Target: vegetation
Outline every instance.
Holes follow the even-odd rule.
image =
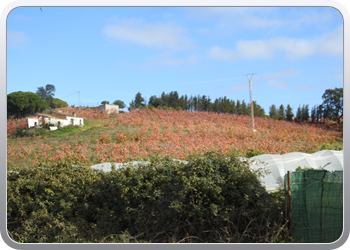
[[[50,107],[55,108],[57,108],[68,107],[68,103],[62,100],[57,98],[53,98],[52,101],[52,106]]]
[[[56,91],[55,86],[49,84],[44,87],[46,88],[42,87],[38,87],[38,89],[36,93],[37,94],[41,97],[40,98],[45,100],[47,104],[48,107],[54,108],[53,103],[54,92]]]
[[[126,106],[124,102],[120,100],[115,100],[113,103],[113,105],[118,105],[120,109],[124,109]]]
[[[242,115],[250,115],[251,109],[250,104],[246,104],[244,100],[241,102],[237,99],[237,103],[233,100],[228,99],[227,97],[215,99],[212,103],[210,97],[205,95],[201,96],[192,96],[188,97],[187,95],[179,97],[178,91],[172,91],[168,94],[162,93],[160,98],[154,95],[153,94],[150,98],[147,106],[145,100],[140,92],[137,93],[134,100],[131,101],[129,108],[129,110],[141,108],[146,106],[149,108],[168,109],[174,110],[193,111],[203,111],[221,113],[226,113]],[[254,100],[253,104],[254,110],[254,116],[259,117],[264,117],[265,113],[264,109],[258,104]]]
[[[250,115],[250,103],[246,104],[244,100],[243,101],[237,100],[236,102],[225,97],[216,99],[212,102],[209,96],[189,96],[185,95],[180,97],[177,91],[172,91],[168,94],[162,93],[160,97],[153,95],[150,98],[147,105],[140,91],[136,94],[135,99],[130,102],[129,110],[141,108],[147,106],[150,108],[159,108],[166,109],[171,108],[175,110],[200,111],[207,111],[219,113],[227,113],[241,115]],[[294,116],[296,122],[318,122],[327,119],[341,123],[343,114],[343,88],[336,88],[334,89],[327,89],[323,95],[323,103],[320,105],[315,105],[311,110],[311,115],[309,109],[309,105],[305,105],[299,106],[295,118],[291,107],[288,103],[286,110],[283,104],[280,105],[278,110],[275,104],[271,104],[269,112],[269,117],[273,119],[292,121]],[[259,117],[266,117],[264,109],[254,101],[254,116]]]
[[[332,120],[336,120],[339,124],[341,120],[343,115],[343,88],[336,88],[334,89],[327,89],[323,95],[322,97],[323,99],[323,105],[322,103],[323,109],[323,116]]]
[[[180,96],[174,91],[169,94],[162,93],[161,97],[152,96],[147,104],[139,91],[130,104],[130,113],[109,114],[96,108],[84,108],[62,107],[58,109],[84,118],[85,127],[69,126],[53,131],[46,129],[26,129],[26,119],[20,118],[48,106],[46,100],[33,93],[16,92],[8,95],[8,113],[19,117],[7,120],[7,172],[8,231],[11,238],[18,242],[153,242],[214,243],[218,242],[253,243],[291,242],[282,212],[284,198],[283,191],[270,194],[261,186],[258,178],[263,172],[251,172],[247,162],[238,161],[238,156],[252,157],[261,154],[282,154],[295,151],[310,153],[325,149],[342,150],[343,138],[341,119],[342,109],[337,111],[337,96],[327,92],[323,104],[314,106],[311,110],[313,124],[308,122],[309,105],[300,106],[296,114],[296,122],[292,122],[293,114],[290,105],[278,107],[266,118],[264,110],[254,102],[255,132],[250,128],[250,105],[240,101],[229,100],[225,97],[213,101],[207,96]],[[135,160],[148,160],[150,165],[115,169],[110,173],[104,173],[87,167],[100,162],[127,162]],[[322,116],[340,121],[335,128],[318,122]],[[172,159],[188,160],[187,164]],[[57,98],[52,98],[51,106]]]
[[[43,129],[34,132],[41,132],[35,136],[24,133],[15,133],[17,129],[26,131],[25,126],[26,120],[9,120],[8,125],[7,160],[7,166],[9,170],[17,166],[32,167],[44,159],[53,163],[70,155],[74,155],[87,165],[91,165],[103,162],[124,162],[136,160],[147,160],[153,156],[159,154],[178,159],[185,159],[191,154],[211,151],[217,151],[227,154],[234,151],[237,155],[246,156],[251,149],[264,154],[284,154],[293,151],[311,153],[321,150],[322,143],[326,143],[328,149],[342,149],[343,145],[342,131],[329,129],[321,124],[303,124],[278,121],[266,118],[256,118],[255,123],[256,133],[252,132],[250,125],[251,121],[249,116],[200,112],[177,111],[173,110],[147,109],[133,110],[129,113],[119,114],[113,114],[101,113],[97,108],[61,108],[69,113],[76,112],[78,117],[83,117],[85,126],[72,130],[64,129],[52,131]]]
[[[22,118],[26,116],[36,114],[34,113],[42,111],[47,108],[47,105],[45,101],[40,98],[37,94],[31,92],[27,92],[17,91],[19,92],[14,92],[7,95],[7,110],[8,116],[13,116],[17,118]]]
[[[8,174],[8,233],[16,242],[106,242],[201,243],[217,243],[232,242],[236,243],[279,242],[287,240],[287,236],[283,216],[283,197],[267,193],[258,180],[259,172],[251,172],[246,163],[242,162],[233,156],[227,158],[217,153],[208,153],[195,156],[191,156],[187,164],[172,160],[168,157],[151,159],[151,164],[144,166],[119,168],[108,174],[81,166],[75,157],[53,164],[41,163],[38,168],[28,169],[19,168]]]

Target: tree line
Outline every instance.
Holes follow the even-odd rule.
[[[173,109],[177,110],[198,111],[204,111],[222,113],[226,113],[244,115],[250,115],[251,110],[250,103],[246,103],[245,100],[241,101],[239,100],[235,101],[226,97],[214,99],[216,100],[212,101],[210,97],[205,95],[190,96],[184,95],[179,96],[178,91],[172,91],[167,94],[163,91],[160,97],[155,96],[157,95],[152,95],[147,103],[140,92],[137,93],[134,99],[130,102],[129,106],[129,110],[134,109],[145,107],[152,108]],[[253,104],[254,110],[254,115],[258,117],[265,117],[265,112],[263,108],[258,104],[254,100]]]
[[[220,113],[227,113],[241,115],[251,115],[250,103],[246,103],[245,100],[240,101],[240,100],[235,101],[226,97],[218,98],[212,101],[210,97],[205,95],[190,96],[184,95],[179,96],[178,91],[172,91],[167,94],[164,91],[158,98],[156,95],[152,95],[147,102],[140,92],[136,94],[134,99],[129,104],[129,110],[143,108],[143,107],[194,111],[204,111]],[[286,109],[282,103],[278,108],[274,104],[270,106],[268,115],[265,114],[265,110],[253,100],[254,117],[267,117],[278,120],[283,120],[299,122],[315,122],[327,119],[333,120],[339,123],[342,121],[343,113],[343,88],[336,88],[334,89],[327,89],[322,96],[323,101],[322,104],[313,106],[310,113],[309,105],[305,105],[299,106],[295,114],[294,113],[292,108],[289,103],[286,107]]]
[[[277,111],[275,104],[270,106],[269,114],[271,118],[275,119],[292,121],[293,120],[297,122],[316,122],[323,121],[327,119],[335,121],[339,124],[343,118],[343,88],[337,88],[333,89],[327,89],[322,96],[323,101],[322,104],[313,106],[310,111],[309,105],[305,105],[299,106],[296,112],[295,117],[291,108],[289,104],[285,110],[282,104]]]
[[[167,94],[163,91],[159,97],[152,95],[147,102],[139,91],[130,103],[128,109],[136,109],[144,107],[193,111],[203,111],[221,113],[227,113],[241,115],[250,115],[251,110],[250,103],[246,103],[244,99],[235,101],[224,96],[213,100],[208,96],[204,95],[189,96],[185,95],[179,95],[177,91],[172,91]],[[313,106],[310,113],[309,105],[305,105],[299,106],[294,115],[292,108],[289,104],[285,108],[283,104],[278,108],[274,104],[270,106],[268,115],[265,114],[265,110],[253,100],[254,116],[259,117],[268,117],[274,119],[301,122],[311,121],[316,122],[328,119],[341,123],[343,116],[343,88],[336,88],[334,89],[327,89],[322,96],[323,101],[322,104]],[[11,93],[7,95],[7,116],[19,118],[34,114],[49,108],[53,108],[68,107],[67,102],[54,97],[56,89],[54,85],[47,85],[44,87],[38,87],[36,93],[19,91]],[[122,100],[117,100],[112,103],[118,105],[121,109],[127,106]],[[109,101],[103,101],[102,104],[109,104]]]

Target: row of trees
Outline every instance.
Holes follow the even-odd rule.
[[[23,117],[37,113],[49,108],[53,108],[68,107],[68,103],[64,101],[54,97],[55,90],[56,90],[54,85],[47,85],[44,87],[38,87],[37,93],[29,92],[24,92],[20,91],[11,93],[7,95],[7,117],[14,117],[18,118]]]
[[[285,110],[282,104],[277,111],[276,105],[271,105],[270,108],[269,114],[271,118],[275,119],[293,121],[293,117],[295,122],[304,122],[308,121],[313,122],[317,122],[325,119],[329,119],[340,123],[343,117],[343,88],[337,88],[333,89],[327,89],[323,95],[322,94],[323,103],[319,105],[314,105],[311,109],[310,113],[309,105],[305,105],[299,106],[294,117],[292,110],[289,104]]]
[[[235,101],[227,98],[226,96],[222,98],[218,98],[212,101],[210,97],[205,95],[189,96],[185,95],[179,96],[178,91],[173,91],[165,95],[164,91],[159,98],[155,95],[150,97],[148,103],[145,100],[140,92],[137,93],[134,99],[130,102],[129,109],[135,109],[143,107],[156,108],[172,108],[177,110],[198,111],[210,111],[220,113],[226,113],[244,115],[250,115],[250,103],[247,104],[244,100],[242,101],[239,100]],[[265,117],[265,112],[263,108],[258,104],[254,101],[253,105],[254,109],[254,115],[258,117]]]
[[[131,101],[129,105],[129,110],[145,107],[166,108],[172,108],[177,110],[198,111],[208,111],[220,113],[226,113],[242,115],[251,115],[250,103],[247,104],[244,100],[242,101],[237,100],[236,102],[226,97],[216,99],[212,101],[209,96],[204,95],[190,96],[185,95],[179,96],[178,91],[172,91],[166,95],[163,91],[161,96],[152,95],[147,103],[140,92],[136,93],[134,100]],[[337,88],[333,89],[327,89],[322,96],[323,102],[321,105],[316,105],[311,108],[311,115],[310,112],[309,105],[300,105],[294,115],[292,108],[289,104],[285,108],[283,104],[277,108],[274,104],[270,106],[269,115],[265,115],[264,109],[254,101],[253,103],[254,111],[254,116],[261,117],[269,117],[273,119],[301,122],[309,121],[313,122],[322,120],[323,119],[328,119],[336,121],[340,123],[343,116],[343,88]]]

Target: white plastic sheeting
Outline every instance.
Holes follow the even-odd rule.
[[[269,154],[261,155],[250,158],[251,163],[250,168],[255,169],[263,168],[269,171],[271,173],[261,178],[262,184],[266,187],[267,191],[271,192],[275,191],[279,189],[283,189],[284,185],[284,176],[288,171],[293,172],[299,167],[303,168],[324,169],[329,170],[327,171],[343,170],[343,151],[328,150],[324,150],[311,154],[296,152],[289,153],[282,155],[275,155]]]
[[[328,150],[325,150],[310,154],[298,152],[294,152],[281,155],[266,154],[253,157],[249,159],[241,157],[241,160],[249,160],[251,170],[264,169],[270,173],[260,178],[263,186],[265,186],[267,191],[271,192],[276,191],[279,189],[283,189],[284,184],[283,183],[284,176],[288,171],[293,172],[299,167],[303,168],[324,169],[330,171],[339,170],[343,170],[343,151]],[[91,168],[98,169],[109,173],[112,169],[112,165],[114,165],[116,169],[121,167],[136,166],[140,164],[146,165],[150,162],[144,161],[135,161],[127,163],[111,163],[107,162],[91,166]]]
[[[111,172],[112,170],[112,164],[117,169],[121,167],[134,166],[139,166],[139,164],[141,164],[146,165],[150,163],[146,161],[132,161],[134,162],[122,163],[113,163],[107,162],[98,164],[91,166],[90,167],[94,169],[101,170],[105,172]]]

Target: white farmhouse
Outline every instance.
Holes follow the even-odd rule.
[[[83,118],[77,117],[74,111],[72,115],[69,115],[54,111],[50,114],[39,114],[38,113],[36,117],[28,117],[27,120],[28,128],[34,127],[38,127],[43,126],[43,127],[48,126],[50,125],[55,127],[60,128],[64,127],[68,125],[73,125],[84,126],[84,123]]]
[[[104,104],[99,106],[99,110],[102,112],[106,112],[110,114],[111,113],[119,113],[119,105]]]

